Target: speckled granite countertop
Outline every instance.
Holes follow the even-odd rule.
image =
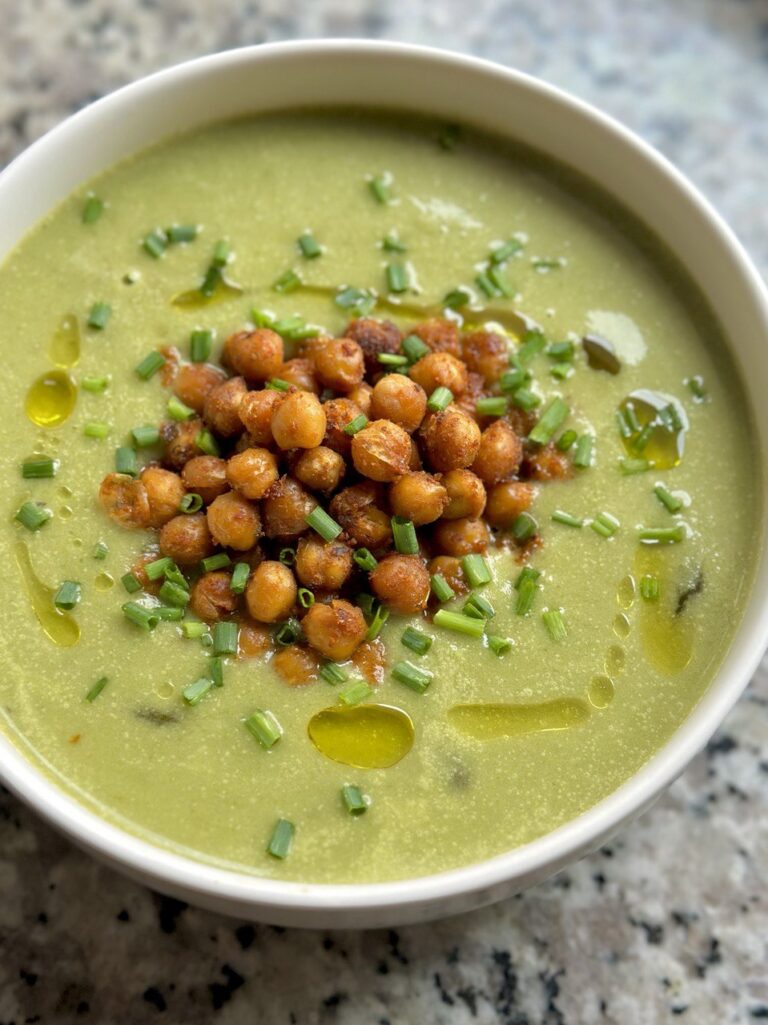
[[[432,925],[392,931],[322,934],[243,925],[155,895],[97,865],[57,836],[5,792],[0,793],[0,1024],[93,1022],[126,1025],[149,1022],[299,1025],[334,1022],[344,1025],[652,1025],[674,1021],[716,1025],[768,1021],[768,913],[764,878],[768,867],[768,666],[765,662],[746,695],[709,747],[650,813],[622,833],[616,842],[551,881],[506,904]],[[0,165],[75,108],[141,74],[198,54],[250,43],[301,36],[364,35],[427,43],[468,51],[539,74],[614,113],[662,150],[698,183],[734,226],[764,272],[768,272],[768,205],[764,200],[768,146],[768,9],[764,0],[483,0],[383,5],[371,0],[83,0],[0,0]]]

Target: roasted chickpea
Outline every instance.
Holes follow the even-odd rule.
[[[378,361],[379,354],[384,353],[394,354],[398,352],[402,338],[400,330],[392,323],[388,321],[381,321],[371,318],[360,318],[350,322],[345,331],[345,337],[356,342],[363,351],[366,373],[371,376],[381,370],[381,365]]]
[[[243,377],[233,377],[213,389],[207,396],[204,406],[204,419],[215,432],[224,437],[230,437],[240,432],[242,428],[242,423],[238,411],[241,403],[248,390]]]
[[[254,569],[247,586],[245,594],[248,611],[253,619],[262,623],[273,623],[286,619],[290,614],[296,601],[297,585],[293,573],[290,568],[277,561],[265,560]]]
[[[275,408],[271,424],[273,437],[281,449],[301,448],[310,449],[321,444],[326,430],[326,413],[317,396],[312,393],[303,391],[296,391],[287,394]]]
[[[513,476],[519,468],[523,457],[523,444],[510,425],[505,420],[496,420],[482,432],[478,453],[470,469],[486,484],[494,484]]]
[[[448,502],[448,494],[443,484],[432,475],[422,471],[404,473],[392,483],[389,490],[389,500],[392,511],[396,515],[413,521],[414,525],[418,526],[430,523],[440,518]]]
[[[567,455],[561,452],[551,442],[536,451],[528,455],[523,464],[523,475],[539,481],[546,481],[571,478],[573,474],[573,467]]]
[[[365,638],[367,627],[362,611],[357,607],[344,600],[334,599],[328,604],[316,603],[312,605],[302,620],[302,626],[308,643],[323,656],[334,661],[346,661]]]
[[[259,500],[277,480],[279,475],[277,461],[274,455],[268,449],[256,447],[247,449],[230,457],[227,463],[226,473],[229,485],[249,500]]]
[[[241,422],[250,435],[254,445],[274,445],[274,440],[271,427],[272,417],[277,406],[281,402],[283,397],[282,393],[274,389],[266,389],[259,391],[250,391],[244,397],[239,407],[238,411]]]
[[[359,407],[363,414],[370,418],[371,414],[371,410],[373,389],[367,382],[362,382],[351,390],[346,396]]]
[[[375,551],[388,547],[392,541],[391,520],[389,514],[383,510],[383,490],[370,480],[344,489],[333,498],[330,504],[330,513],[355,543]]]
[[[513,405],[509,409],[506,417],[516,434],[520,437],[527,437],[537,422],[537,415],[535,411],[525,411]]]
[[[370,422],[352,437],[352,458],[356,470],[362,475],[376,481],[386,482],[391,481],[407,470],[410,460],[411,448],[409,435],[400,427],[388,420],[381,419]]]
[[[267,328],[259,328],[251,332],[242,331],[230,336],[225,342],[222,354],[223,361],[233,368],[234,372],[245,378],[251,384],[261,383],[277,376],[283,362],[283,342],[278,334]]]
[[[102,481],[99,492],[99,498],[103,508],[110,518],[122,526],[129,528],[146,528],[150,522],[151,513],[149,500],[146,488],[142,482],[124,474],[110,473]]]
[[[384,672],[387,664],[386,649],[380,636],[371,641],[364,641],[355,651],[352,658],[353,664],[367,681],[374,686],[381,684],[384,679]]]
[[[240,623],[238,638],[238,658],[250,658],[263,655],[270,649],[272,640],[271,632],[267,626],[253,622],[245,617]]]
[[[326,492],[336,490],[346,470],[346,464],[344,459],[340,454],[325,446],[318,447],[301,451],[293,466],[292,470],[295,478],[312,490]]]
[[[483,483],[474,473],[467,469],[458,468],[449,472],[442,477],[442,482],[447,492],[449,501],[442,515],[444,519],[449,520],[464,518],[479,518],[485,509],[486,501],[486,492]]]
[[[301,538],[298,544],[294,571],[300,582],[308,588],[332,591],[338,591],[350,575],[353,567],[352,552],[345,544],[337,541],[325,542],[313,534]]]
[[[295,480],[288,476],[282,476],[269,490],[262,501],[261,507],[265,534],[268,538],[282,538],[286,539],[298,537],[309,529],[305,519],[317,505],[316,500]]]
[[[321,385],[336,392],[347,393],[362,382],[364,371],[363,349],[353,340],[348,338],[340,338],[329,340],[315,352],[314,359],[316,375]]]
[[[219,368],[207,363],[191,363],[180,366],[174,380],[173,389],[181,401],[198,413],[202,415],[206,399],[212,390],[227,380],[225,372]]]
[[[205,514],[199,513],[189,515],[181,514],[168,521],[161,530],[159,544],[161,555],[170,557],[180,566],[192,566],[211,554],[214,547]]]
[[[460,356],[459,332],[456,324],[446,318],[431,318],[415,326],[406,334],[415,334],[434,352],[447,352],[455,356]]]
[[[509,365],[509,345],[505,337],[495,333],[484,331],[477,331],[463,336],[461,341],[462,355],[468,369],[482,376],[486,385],[495,382]]]
[[[489,531],[484,521],[480,519],[463,518],[454,520],[442,520],[436,525],[433,535],[434,546],[440,553],[457,557],[461,557],[474,552],[485,552],[489,542]]]
[[[414,437],[411,437],[411,451],[408,468],[411,471],[416,471],[422,469],[423,465],[419,449]]]
[[[492,526],[501,528],[511,527],[519,515],[530,508],[535,495],[535,489],[531,484],[519,481],[505,481],[490,488],[488,494],[488,501],[485,514],[487,520]]]
[[[476,457],[480,446],[481,434],[479,426],[466,412],[454,406],[449,406],[446,410],[433,414],[426,419],[422,429],[422,439],[428,460],[434,470],[444,472],[459,468],[470,466]]]
[[[319,663],[316,653],[309,648],[294,644],[279,649],[272,658],[271,665],[285,683],[291,686],[299,686],[310,683],[318,677]]]
[[[452,556],[438,556],[429,561],[428,568],[430,575],[441,575],[457,595],[464,594],[469,590],[460,560]]]
[[[238,597],[230,588],[231,579],[230,574],[222,571],[204,573],[196,582],[192,588],[190,599],[190,608],[199,618],[207,622],[215,622],[233,613],[237,607]]]
[[[393,612],[404,615],[415,615],[426,607],[430,591],[430,575],[424,562],[419,555],[392,554],[381,560],[370,576],[371,586],[376,596]]]
[[[187,462],[182,471],[182,479],[188,492],[200,494],[205,504],[209,504],[217,497],[229,489],[226,474],[227,462],[223,459],[208,455],[203,455],[192,458]]]
[[[410,378],[422,388],[427,395],[431,395],[438,387],[447,387],[455,397],[460,397],[467,387],[468,376],[466,367],[459,359],[447,352],[433,352],[424,356],[413,365],[409,371]]]
[[[318,394],[320,390],[316,377],[312,360],[297,357],[285,362],[275,376],[295,386],[296,388]]]
[[[216,542],[220,545],[240,551],[245,551],[252,548],[261,532],[261,523],[259,513],[256,507],[238,492],[226,492],[214,500],[208,508],[206,513],[209,529]]]
[[[371,400],[371,418],[391,420],[410,434],[420,426],[425,415],[427,406],[427,396],[421,385],[402,374],[391,373],[384,376],[376,384],[373,390]]]
[[[140,473],[140,479],[146,490],[150,508],[149,527],[161,527],[179,513],[181,500],[185,493],[185,488],[180,476],[174,472],[155,466],[148,466]]]
[[[198,445],[198,438],[204,427],[202,420],[196,418],[191,420],[181,422],[171,421],[163,422],[160,427],[160,436],[164,444],[163,463],[168,467],[180,472],[189,460],[200,454],[200,449]]]
[[[345,427],[361,414],[362,410],[348,398],[339,398],[325,402],[322,407],[326,415],[326,429],[323,444],[347,457],[351,450],[351,437],[344,432]]]

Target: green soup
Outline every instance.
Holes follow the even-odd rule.
[[[71,197],[28,236],[0,269],[0,325],[5,363],[0,389],[7,420],[0,464],[5,493],[1,706],[3,730],[46,775],[96,813],[139,837],[209,863],[259,875],[319,882],[381,881],[438,872],[501,853],[562,825],[611,793],[657,752],[695,707],[725,654],[745,599],[759,537],[759,480],[746,399],[707,303],[646,231],[566,170],[469,131],[445,137],[434,124],[353,113],[299,112],[222,124],[170,140],[118,166],[90,184],[95,201],[83,221],[86,191]],[[250,322],[254,307],[274,318],[299,317],[338,336],[355,310],[355,293],[336,294],[342,285],[387,295],[386,265],[403,266],[407,290],[372,310],[404,328],[421,318],[398,301],[438,310],[446,293],[464,284],[473,298],[458,313],[471,323],[498,320],[515,327],[518,309],[541,326],[546,345],[571,340],[575,347],[531,352],[529,391],[541,397],[538,414],[560,395],[570,411],[553,438],[569,430],[595,441],[569,479],[539,485],[532,510],[541,540],[526,562],[513,544],[488,549],[493,579],[481,592],[496,611],[488,631],[513,643],[499,655],[482,640],[441,629],[428,618],[415,625],[435,640],[423,656],[401,644],[408,620],[392,615],[381,632],[390,666],[379,686],[349,713],[354,742],[363,752],[383,741],[366,732],[366,708],[385,704],[413,720],[412,747],[398,762],[380,769],[346,765],[324,755],[309,734],[310,720],[324,709],[342,709],[339,683],[288,687],[264,659],[225,659],[224,683],[190,706],[181,691],[204,674],[210,652],[171,620],[148,632],[125,619],[123,577],[153,536],[121,529],[105,517],[95,496],[132,427],[160,422],[169,396],[157,375],[144,382],[133,368],[160,346],[178,346],[185,356],[193,329],[216,331],[215,355],[225,337]],[[640,388],[663,394],[685,432],[680,464],[664,469],[623,441],[616,411]],[[236,255],[224,273],[233,285],[203,303],[198,287],[222,238]],[[267,751],[242,723],[256,709],[268,710],[283,728],[280,740]],[[615,374],[589,365],[582,336],[595,335],[610,342],[621,368]],[[434,675],[423,694],[392,678],[391,665],[405,658]],[[512,239],[499,288],[475,282],[493,248]],[[290,854],[279,860],[265,850],[280,818],[296,826]],[[151,231],[171,225],[201,225],[193,241],[180,242],[142,242]],[[33,531],[12,517],[26,501],[46,503],[53,517]],[[60,462],[55,478],[24,479],[19,465],[36,454]],[[538,572],[528,614],[518,615],[518,575],[524,563]],[[64,580],[80,582],[83,599],[69,612],[57,612],[53,597]],[[349,783],[368,798],[365,814],[351,815],[340,796]],[[323,249],[307,260],[296,243],[308,231]],[[298,289],[272,286],[290,268],[301,278]],[[640,528],[661,529],[661,544],[643,542]],[[408,250],[400,252],[381,242],[393,234]],[[158,456],[150,447],[138,450],[139,464]],[[523,339],[509,337],[513,357]]]

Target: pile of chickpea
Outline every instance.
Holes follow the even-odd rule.
[[[362,610],[349,598],[368,590],[392,613],[415,616],[428,609],[431,574],[441,574],[458,595],[467,591],[460,561],[467,553],[484,552],[492,541],[511,543],[508,529],[535,498],[535,482],[570,475],[570,462],[551,444],[529,452],[522,441],[536,417],[511,407],[502,418],[481,417],[475,409],[477,400],[498,393],[498,378],[510,366],[507,338],[488,330],[461,333],[454,322],[437,317],[403,332],[390,322],[363,317],[350,322],[342,338],[311,338],[287,361],[283,339],[269,327],[235,333],[224,342],[220,366],[171,360],[168,382],[194,417],[161,424],[162,465],[147,465],[137,477],[111,472],[102,483],[99,496],[107,513],[122,526],[159,529],[159,552],[189,571],[219,548],[252,567],[244,595],[233,594],[227,569],[201,573],[191,586],[190,610],[207,623],[236,616],[241,622],[241,647],[247,654],[268,649],[273,625],[298,616],[304,636],[291,656],[282,656],[288,679],[306,678],[318,656],[337,661],[348,660],[364,642],[368,626]],[[430,351],[397,373],[378,357],[398,353],[404,336],[416,335]],[[393,552],[392,516],[411,520],[417,530],[419,555]],[[337,538],[327,542],[307,524],[307,516],[320,504],[343,530]],[[430,412],[427,399],[439,388],[448,388],[455,400],[443,410]],[[367,577],[352,558],[357,548],[369,549],[378,562]],[[226,457],[200,453],[199,439],[207,428]],[[188,515],[179,511],[182,498],[190,492],[201,496],[204,508]],[[315,601],[306,609],[297,601],[299,587],[312,590]],[[296,550],[290,566],[278,556],[288,545]],[[344,430],[352,421],[365,424],[353,434]]]

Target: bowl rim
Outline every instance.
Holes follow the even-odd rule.
[[[721,681],[717,676],[694,709],[656,754],[620,787],[570,821],[539,838],[485,860],[435,874],[385,882],[341,884],[309,883],[268,878],[217,866],[145,841],[103,818],[58,787],[10,739],[0,734],[0,779],[49,823],[93,853],[139,877],[149,875],[163,888],[197,894],[266,912],[289,909],[308,912],[347,910],[368,911],[434,905],[536,874],[537,878],[588,851],[668,786],[706,743],[740,695],[768,645],[768,617],[755,617],[741,641],[736,663]],[[428,63],[453,65],[458,74],[472,70],[542,96],[599,125],[631,151],[632,158],[652,167],[685,197],[699,219],[706,220],[741,277],[763,322],[768,326],[768,290],[735,235],[701,193],[666,158],[615,119],[560,88],[518,70],[461,53],[427,46],[363,39],[311,39],[248,46],[188,60],[143,77],[116,90],[60,122],[16,157],[0,174],[0,207],[3,186],[10,177],[20,175],[50,144],[82,126],[120,98],[160,91],[183,75],[214,73],[227,65],[314,53],[357,54],[380,60],[395,56]],[[756,572],[741,623],[743,629],[747,609],[759,598]]]

